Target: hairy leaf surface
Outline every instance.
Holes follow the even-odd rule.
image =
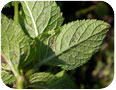
[[[15,83],[15,78],[12,72],[7,70],[2,69],[1,72],[1,78],[4,83],[7,84],[11,85]]]
[[[3,62],[4,60],[2,56],[1,69],[1,77],[2,81],[6,84],[11,85],[15,83],[15,77],[12,72],[10,67],[9,66],[6,62]]]
[[[29,81],[30,83],[30,85],[28,86],[32,87],[46,89],[64,89],[69,88],[67,89],[71,88],[75,88],[75,84],[74,83],[71,79],[67,74],[62,74],[62,76],[61,77],[57,76],[59,75],[59,73],[56,75],[50,74],[52,73],[44,72],[39,72],[41,73],[36,73],[31,76]],[[62,73],[61,71],[60,74]]]
[[[35,49],[35,43],[32,39],[25,35],[25,34],[19,25],[17,25],[12,21],[14,20],[9,20],[6,16],[2,15],[1,24],[1,49],[2,55],[5,59],[8,64],[9,64],[11,68],[14,67],[18,69],[23,67],[27,65],[32,62],[35,58],[34,47]]]
[[[46,82],[50,80],[54,80],[56,77],[52,74],[45,72],[39,72],[41,73],[36,73],[31,76],[30,79],[30,83],[41,82]]]
[[[60,27],[63,21],[62,15],[60,11],[60,9],[55,2],[51,1],[53,2],[47,1],[23,1],[25,2],[21,2],[25,15],[25,19],[24,20],[25,24],[25,28],[26,28],[31,37],[36,37],[39,35],[37,34],[42,34],[42,32],[49,31],[49,30],[53,30]]]
[[[7,63],[1,63],[1,68],[5,70],[11,71],[11,69]]]
[[[48,61],[50,62],[47,62],[52,65],[56,65],[60,66],[64,69],[68,70],[75,69],[75,68],[80,66],[87,62],[95,52],[97,52],[100,47],[105,36],[108,31],[110,25],[102,21],[98,20],[76,20],[78,21],[72,22],[70,23],[61,27],[60,32],[55,35],[50,39],[49,40],[48,39],[49,43],[47,43],[54,53],[51,53],[51,55],[49,50],[47,54],[49,56],[45,57],[41,63],[44,63]],[[59,58],[54,58],[57,57]],[[50,59],[51,61],[49,61]]]

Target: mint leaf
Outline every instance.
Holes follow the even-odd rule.
[[[58,79],[53,83],[48,86],[50,87],[54,89],[54,88],[57,89],[72,89],[76,88],[76,84],[75,83],[69,75],[63,70],[64,71],[59,72],[55,75]]]
[[[15,77],[12,72],[10,67],[9,66],[6,62],[2,62],[5,61],[3,57],[2,56],[1,69],[1,78],[4,83],[8,85],[11,85],[15,83]]]
[[[53,2],[47,1],[23,1],[25,2],[21,2],[25,15],[24,24],[25,22],[25,27],[27,30],[30,36],[34,38],[35,37],[36,37],[40,34],[41,34],[46,31],[53,30],[60,27],[63,21],[62,14],[60,11],[60,9],[55,2],[51,1]]]
[[[2,69],[1,72],[1,77],[2,81],[6,84],[11,85],[15,83],[15,78],[12,72],[7,70]]]
[[[2,13],[1,22],[1,49],[2,55],[5,59],[8,64],[9,64],[10,68],[14,71],[21,69],[27,65],[33,62],[34,62],[35,56],[36,58],[35,53],[35,41],[26,35],[25,34],[21,28],[20,25],[16,25],[13,21],[13,20],[10,19],[10,20],[5,16]]]
[[[60,78],[61,76],[62,78],[65,73],[65,70],[62,70],[62,71],[56,74],[56,77]]]
[[[1,61],[1,67],[4,71],[5,70],[11,71],[11,69],[7,63],[2,63]]]
[[[43,82],[47,82],[48,80],[48,83],[50,79],[51,81],[55,79],[56,78],[53,74],[46,72],[40,72],[38,73],[34,73],[34,74],[30,76],[30,80],[29,81],[30,83]]]
[[[43,59],[43,61],[41,61],[41,64],[47,62],[51,65],[55,65],[60,66],[64,69],[67,70],[75,69],[75,68],[80,66],[87,62],[91,57],[92,55],[98,51],[106,34],[107,33],[110,26],[110,25],[102,21],[98,20],[77,20],[77,21],[69,23],[69,24],[62,26],[59,32],[50,39],[48,44],[54,52],[55,53],[52,53],[48,52],[48,56]],[[59,58],[54,58],[57,57]],[[50,60],[52,61],[49,61]]]
[[[54,81],[56,80],[56,76],[50,73],[46,72],[40,72],[38,73],[34,73],[34,74],[30,76],[29,81],[30,85],[29,83],[29,87],[43,88],[46,89],[44,88],[48,88],[48,84],[49,85]]]
[[[58,75],[54,75],[50,73],[46,72],[38,72],[40,73],[36,73],[31,76],[30,75],[29,83],[30,81],[29,87],[37,88],[46,89],[62,89],[69,88],[67,89],[71,88],[75,88],[75,84],[74,83],[71,79],[67,74],[63,74],[63,76],[59,77],[56,76]],[[62,73],[61,71],[60,73]]]

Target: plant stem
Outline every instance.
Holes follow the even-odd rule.
[[[24,89],[24,87],[25,79],[23,75],[21,75],[20,71],[14,67],[14,66],[10,61],[6,63],[10,64],[9,65],[11,69],[15,76],[16,80],[16,88],[19,89]]]
[[[12,61],[9,61],[4,57],[7,63],[10,67],[16,79],[16,88],[19,89],[23,89],[24,88],[24,84],[25,80],[23,74],[22,76],[18,69],[14,68],[16,67],[10,62]]]
[[[17,78],[16,87],[18,89],[24,89],[24,77],[21,75],[20,74]]]
[[[17,25],[18,23],[18,2],[16,0],[14,3],[14,20]]]

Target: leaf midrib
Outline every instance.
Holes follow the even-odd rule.
[[[52,55],[46,59],[43,59],[40,63],[40,65],[51,60],[56,57],[60,55],[64,52],[68,50],[73,47],[77,46],[82,43],[89,39],[90,38],[91,38],[96,35],[108,29],[109,28],[106,28],[101,31],[93,35],[82,41],[77,44],[75,44],[66,49],[62,51],[57,53],[56,55]]]
[[[108,29],[107,27],[106,29],[104,29],[101,31],[91,36],[80,42],[72,45],[68,48],[58,53],[57,55],[61,55],[59,54],[62,53],[75,46],[80,44],[84,42],[90,38],[91,38],[96,35]]]
[[[33,23],[35,32],[36,38],[38,35],[38,33],[35,21],[34,22],[34,18],[28,5],[26,1],[24,1],[25,4],[28,10]]]

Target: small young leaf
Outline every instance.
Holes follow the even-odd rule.
[[[45,72],[39,72],[41,73],[36,73],[30,76],[30,78],[29,82],[32,83],[40,82],[44,82],[55,79],[56,77],[52,74]]]
[[[47,72],[40,72],[38,73],[34,73],[34,74],[30,76],[29,81],[31,87],[46,88],[49,88],[46,86],[53,82],[56,78],[57,77],[52,74]],[[41,86],[42,87],[40,87],[40,86]]]
[[[54,75],[50,73],[46,72],[39,72],[41,73],[36,73],[31,76],[30,77],[30,81],[29,79],[30,84],[29,87],[39,88],[48,89],[65,89],[68,88],[66,89],[72,88],[70,89],[75,88],[75,84],[74,83],[71,79],[67,74],[65,74],[61,77],[57,77],[57,76],[59,73],[57,75]],[[61,72],[60,73],[64,73],[62,72]]]
[[[68,70],[75,69],[75,68],[80,66],[87,62],[91,57],[93,54],[97,52],[101,45],[103,40],[107,33],[110,26],[110,25],[102,21],[98,20],[79,20],[70,23],[61,27],[59,34],[58,32],[54,37],[53,35],[52,42],[52,48],[51,45],[51,40],[49,40],[50,43],[48,43],[51,48],[54,52],[50,56],[48,52],[48,57],[47,57],[40,63],[44,63],[48,61],[50,62],[47,62],[51,65],[56,65],[57,62],[57,65],[62,67],[63,69]],[[59,58],[54,58],[57,57]],[[50,60],[52,61],[49,61]]]
[[[23,1],[25,2],[21,2],[25,15],[24,24],[25,22],[25,28],[27,29],[30,36],[33,37],[33,38],[38,36],[38,34],[42,34],[42,32],[43,32],[55,29],[60,27],[63,21],[62,15],[60,11],[60,9],[55,2],[51,1],[53,2],[47,1]]]
[[[15,83],[15,78],[11,70],[11,69],[7,63],[1,62],[1,77],[2,81],[6,84],[11,85]]]
[[[11,71],[7,71],[2,69],[1,72],[1,77],[2,81],[6,84],[11,85],[15,83],[15,78],[12,72]]]
[[[56,77],[60,78],[61,76],[62,78],[65,73],[65,70],[62,70],[62,71],[56,74]]]
[[[76,86],[74,82],[70,76],[64,71],[66,70],[61,70],[63,71],[59,72],[55,75],[58,79],[53,83],[49,85],[49,87],[57,89],[72,89],[76,88]]]

